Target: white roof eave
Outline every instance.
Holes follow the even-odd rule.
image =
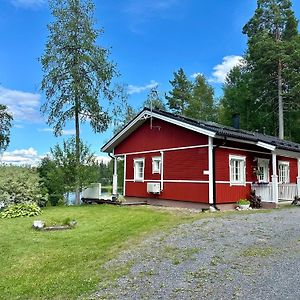
[[[145,122],[145,120],[151,117],[153,117],[184,128],[203,134],[207,136],[213,137],[215,136],[215,132],[210,131],[184,122],[158,114],[154,112],[148,111],[143,111],[134,119],[107,143],[101,148],[101,151],[106,152],[111,152],[118,143],[123,140],[122,136],[123,138],[129,131],[129,134],[134,131],[134,129],[139,127],[138,123],[142,120],[141,124]]]

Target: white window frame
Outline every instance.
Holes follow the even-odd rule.
[[[152,174],[160,174],[161,172],[161,156],[155,156],[157,157],[152,157]]]
[[[134,159],[134,181],[137,182],[143,182],[144,180],[145,161],[145,159],[143,158],[136,158],[138,159]],[[142,176],[140,176],[140,172],[139,174],[140,169],[138,169],[140,164],[141,162],[142,164]]]
[[[290,183],[290,166],[289,161],[278,161],[278,183],[282,184],[286,183]]]
[[[258,182],[269,182],[269,161],[271,160],[263,158],[258,158],[257,163],[257,171],[261,171],[262,168],[262,175],[258,174],[257,177]]]
[[[245,186],[246,184],[246,158],[245,156],[235,155],[229,155],[229,171],[230,181],[230,185],[241,185]],[[239,179],[233,178],[236,177],[236,171],[235,168],[237,167],[232,165],[234,164],[238,164],[239,169],[238,176],[239,174]]]

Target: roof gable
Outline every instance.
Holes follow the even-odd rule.
[[[115,146],[121,142],[148,119],[153,117],[182,127],[211,137],[226,138],[242,142],[249,142],[268,150],[273,151],[277,149],[300,153],[300,144],[288,141],[282,140],[276,137],[267,135],[261,133],[248,131],[240,129],[237,129],[212,122],[201,121],[173,114],[172,113],[160,110],[144,108],[139,114],[100,149],[105,152],[112,152]]]

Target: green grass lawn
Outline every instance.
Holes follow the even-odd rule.
[[[191,216],[171,213],[166,211],[155,210],[148,207],[122,207],[103,205],[93,206],[69,207],[56,207],[44,209],[42,216],[32,218],[0,219],[0,299],[73,299],[79,296],[93,291],[103,276],[101,272],[101,266],[110,259],[116,256],[123,249],[130,247],[139,241],[144,235],[155,231],[169,228],[175,224],[191,218]],[[60,222],[67,217],[77,220],[78,224],[75,229],[57,232],[41,232],[33,230],[31,226],[34,220],[40,219],[50,223]]]

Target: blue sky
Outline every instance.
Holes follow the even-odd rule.
[[[104,28],[104,33],[98,42],[105,47],[111,47],[111,58],[117,65],[121,75],[118,81],[128,85],[129,103],[135,107],[139,107],[145,99],[150,87],[156,84],[162,93],[170,90],[169,80],[173,78],[173,72],[182,67],[189,77],[202,72],[215,88],[217,96],[221,94],[221,87],[227,72],[239,59],[246,49],[246,39],[241,32],[243,26],[252,15],[256,6],[256,0],[184,0],[117,0],[111,1],[95,0],[97,25]],[[42,55],[47,37],[47,25],[51,19],[46,0],[0,0],[0,103],[7,104],[14,116],[14,123],[11,133],[11,144],[2,157],[2,161],[20,163],[35,163],[56,144],[74,132],[73,124],[69,123],[64,132],[64,136],[56,139],[38,110],[45,99],[39,89],[42,76],[41,66],[37,59]],[[82,138],[89,144],[96,155],[103,156],[99,149],[112,135],[111,128],[103,134],[93,134],[88,126],[82,126]],[[300,19],[300,3],[293,1],[296,15]]]

